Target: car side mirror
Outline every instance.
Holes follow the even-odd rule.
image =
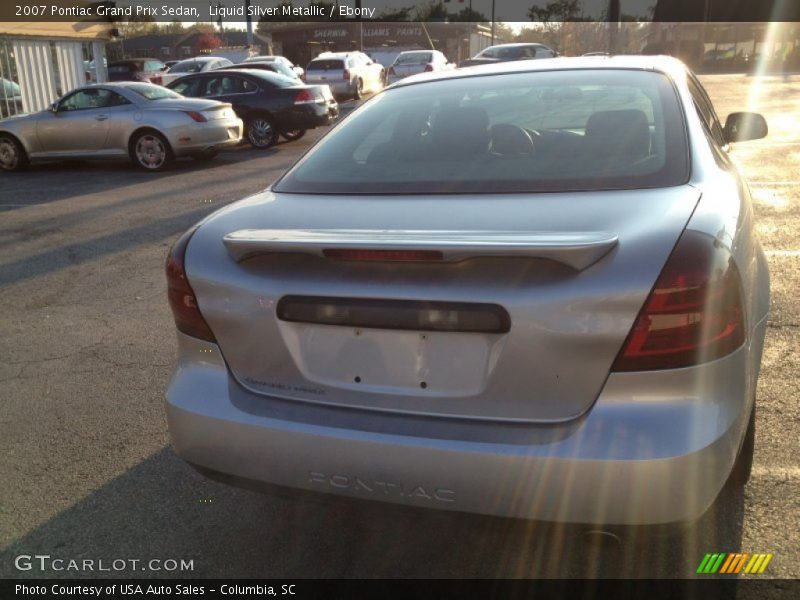
[[[54,113],[57,113],[58,111],[58,102],[55,102],[50,105],[49,110]]]
[[[768,133],[768,126],[764,117],[760,113],[746,112],[731,113],[727,118],[724,128],[724,133],[726,141],[730,143],[735,142],[740,142],[759,139],[766,137]]]

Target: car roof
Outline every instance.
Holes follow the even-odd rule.
[[[142,65],[146,62],[152,61],[157,62],[161,62],[160,59],[150,58],[132,58],[109,62],[107,67],[118,66],[127,66],[131,65],[138,66]]]
[[[215,77],[221,75],[235,75],[240,76],[242,75],[249,76],[264,80],[271,81],[277,78],[284,80],[291,80],[288,76],[282,74],[274,71],[255,68],[232,68],[227,67],[219,69],[215,69],[211,71],[203,73],[193,73],[185,75],[167,85],[170,85],[182,79],[193,77]]]
[[[340,52],[324,52],[318,55],[314,60],[318,59],[333,58],[343,58],[354,55],[364,53],[357,51],[344,51]]]
[[[447,71],[434,71],[407,77],[392,85],[393,88],[402,87],[431,81],[530,72],[573,70],[599,70],[603,69],[659,71],[678,79],[680,73],[685,73],[686,67],[681,61],[669,56],[645,55],[620,55],[616,56],[564,57],[513,61],[473,66]]]
[[[199,56],[191,58],[184,59],[179,61],[179,63],[192,62],[209,62],[213,60],[221,60],[225,57],[209,56]]]
[[[545,44],[537,42],[519,42],[515,43],[510,43],[498,44],[490,46],[484,49],[493,48],[498,48],[502,47],[506,48],[517,47],[528,47],[532,46],[539,47],[546,46]]]

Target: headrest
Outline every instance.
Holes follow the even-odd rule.
[[[635,109],[594,112],[587,121],[585,136],[593,149],[601,149],[608,156],[618,156],[626,158],[642,158],[650,155],[651,135],[646,115],[643,111]]]
[[[433,145],[437,152],[441,152],[448,156],[467,156],[485,153],[488,149],[490,141],[489,124],[488,114],[483,109],[476,107],[455,107],[438,113],[432,126],[431,133]]]

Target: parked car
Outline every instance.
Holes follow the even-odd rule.
[[[0,78],[0,119],[23,112],[23,108],[21,90],[20,86],[15,82],[4,78]]]
[[[448,61],[442,52],[435,50],[415,50],[401,52],[395,59],[387,72],[387,83],[392,83],[408,76],[424,72],[441,71],[455,68],[454,64]]]
[[[232,65],[225,68],[232,69],[252,69],[270,71],[297,81],[302,82],[299,76],[291,69],[284,64],[278,61],[268,62],[249,61]]]
[[[137,81],[158,84],[162,84],[162,77],[166,68],[165,64],[159,60],[155,59],[140,58],[110,62],[108,65],[108,78],[110,82]]]
[[[188,99],[160,86],[138,82],[121,82],[83,86],[69,93],[45,110],[0,121],[0,168],[7,171],[23,170],[32,160],[75,158],[129,158],[138,166],[146,170],[156,171],[165,168],[177,157],[190,156],[200,159],[212,158],[223,147],[237,144],[241,141],[243,125],[230,105],[212,100]]]
[[[386,81],[386,73],[383,66],[375,62],[362,52],[325,52],[310,62],[306,68],[305,79],[307,83],[324,84],[330,86],[334,94],[339,96],[358,99],[362,97],[365,92],[376,92],[382,90]]]
[[[722,490],[741,490],[750,473],[755,432],[755,396],[770,299],[767,263],[756,234],[748,188],[728,155],[728,144],[764,137],[767,123],[755,113],[732,113],[723,127],[697,78],[675,58],[625,56],[604,60],[577,58],[520,62],[408,77],[367,102],[324,137],[266,191],[224,208],[184,234],[173,246],[167,262],[168,294],[178,332],[179,360],[166,393],[168,423],[175,452],[207,475],[233,484],[286,487],[418,506],[539,520],[606,525],[642,525],[690,521],[702,515]]]
[[[87,83],[97,82],[97,65],[95,60],[85,60],[83,62],[85,78]],[[103,67],[107,69],[108,65],[107,60],[103,57]]]
[[[557,53],[546,45],[538,43],[511,43],[491,46],[484,49],[472,58],[463,61],[459,64],[459,68],[464,67],[510,61],[549,58],[557,57]]]
[[[303,79],[305,71],[302,67],[295,65],[288,59],[286,57],[273,55],[258,55],[247,58],[244,62],[274,62],[279,63],[293,71],[298,78]]]
[[[237,114],[245,122],[245,135],[250,144],[257,148],[267,148],[276,143],[280,135],[291,141],[299,139],[309,129],[329,124],[338,117],[339,107],[327,85],[307,85],[297,80],[263,70],[224,69],[213,72],[186,76],[169,84],[169,88],[185,96],[209,98],[231,103]]]
[[[188,74],[203,73],[214,70],[229,67],[232,63],[229,59],[218,57],[200,56],[181,61],[171,67],[164,75],[162,79],[162,84],[166,86],[173,81]]]

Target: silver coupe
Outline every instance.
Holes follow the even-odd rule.
[[[733,113],[722,126],[699,80],[679,61],[666,57],[610,57],[520,61],[410,77],[373,97],[323,138],[266,191],[224,208],[187,232],[173,247],[167,261],[168,294],[178,331],[179,361],[166,394],[172,444],[179,456],[211,476],[240,485],[267,484],[426,507],[557,522],[632,525],[693,521],[710,508],[723,489],[741,489],[750,475],[755,431],[755,397],[770,297],[767,262],[754,232],[754,216],[748,189],[728,155],[729,144],[766,136],[767,124],[758,113]]]
[[[141,82],[121,82],[89,85],[72,91],[43,111],[0,120],[0,169],[8,171],[22,170],[33,160],[75,158],[130,158],[139,168],[154,171],[166,168],[176,157],[191,156],[201,159],[211,158],[223,147],[239,144],[244,126],[229,104],[210,100],[186,98],[163,87]]]

